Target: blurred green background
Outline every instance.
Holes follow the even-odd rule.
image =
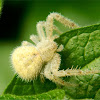
[[[0,94],[2,94],[4,90],[11,80],[13,78],[14,74],[13,68],[12,68],[10,60],[10,56],[13,49],[20,45],[21,41],[25,40],[30,41],[29,36],[32,34],[37,34],[36,29],[36,25],[38,21],[41,21],[46,19],[47,15],[51,12],[58,12],[72,20],[81,26],[85,26],[94,24],[99,23],[100,23],[100,0],[5,0],[3,6],[2,13],[0,21]],[[61,28],[62,30],[67,31],[67,29],[63,28]],[[62,27],[63,26],[58,23],[57,24]]]

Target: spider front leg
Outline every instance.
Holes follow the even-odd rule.
[[[39,36],[40,40],[42,40],[46,38],[45,33],[43,29],[44,26],[45,28],[45,21],[39,21],[36,26],[37,28],[37,32]]]
[[[37,24],[37,30],[40,40],[46,39],[47,34],[45,34],[45,32],[43,28],[47,29],[46,28],[46,22],[44,21],[39,21]],[[54,25],[52,26],[53,30],[54,30],[58,32],[59,34],[63,33],[58,29],[59,28]],[[58,36],[57,35],[53,37],[55,38],[54,39]]]
[[[40,39],[39,41],[39,37],[35,35],[31,35],[30,38],[35,44],[35,45],[39,43]]]
[[[78,28],[79,26],[73,22],[71,21],[67,18],[66,18],[60,14],[58,13],[50,13],[52,14],[48,15],[46,22],[46,31],[47,37],[51,37],[50,38],[52,37],[53,29],[53,20],[55,19],[66,26],[73,28]]]
[[[97,70],[89,70],[83,71],[79,69],[66,69],[65,71],[63,70],[59,70],[60,62],[60,55],[57,53],[56,52],[51,62],[51,72],[52,72],[54,76],[59,77],[73,76],[84,75],[86,75],[98,73],[100,72]]]

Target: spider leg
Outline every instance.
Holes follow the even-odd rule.
[[[44,68],[43,68],[40,73],[40,78],[41,82],[44,82],[45,81],[44,74]]]
[[[66,69],[65,71],[63,70],[59,70],[60,62],[61,58],[60,60],[60,55],[57,53],[56,52],[52,60],[51,65],[51,70],[54,76],[60,77],[71,76],[85,75],[93,74],[98,73],[100,72],[97,70],[89,70],[83,71],[79,69],[75,68],[77,69]]]
[[[35,44],[38,44],[39,40],[38,36],[34,35],[31,35],[30,38]]]
[[[21,45],[24,46],[35,46],[33,44],[27,41],[22,41]]]
[[[46,31],[47,37],[50,37],[51,38],[53,31],[53,20],[55,19],[66,26],[73,28],[75,28],[80,27],[78,25],[71,21],[67,18],[66,18],[60,14],[58,13],[52,13],[48,15],[46,22]]]
[[[37,31],[40,39],[41,40],[45,39],[45,34],[43,28],[44,26],[45,28],[45,21],[39,21],[36,26],[37,27]]]
[[[40,40],[41,40],[46,38],[43,28],[43,26],[46,30],[46,22],[45,21],[41,21],[37,23],[37,30]],[[53,27],[53,30],[57,31],[60,35],[62,33],[58,28],[58,26],[57,28],[54,24],[52,27]],[[55,37],[54,35],[54,39],[58,36]],[[47,35],[47,34],[46,33],[46,35]]]
[[[55,39],[59,38],[59,35],[55,34],[57,35],[53,35],[52,40],[56,40]]]
[[[50,80],[58,84],[65,86],[77,86],[74,84],[72,84],[68,82],[66,82],[60,78],[56,76],[53,75],[51,71],[51,66],[52,68],[51,63],[50,61],[45,67],[44,70],[44,76]]]
[[[61,34],[63,32],[61,31],[60,31],[56,25],[53,25],[53,30],[57,31],[57,33]]]
[[[57,52],[61,52],[64,48],[64,46],[62,44],[58,47]]]

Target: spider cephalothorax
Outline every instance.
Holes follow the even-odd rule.
[[[61,85],[68,85],[68,83],[62,80],[60,77],[62,77],[76,75],[92,74],[92,72],[93,71],[85,71],[87,72],[77,69],[66,69],[65,71],[63,70],[59,70],[60,62],[61,64],[60,54],[56,53],[63,50],[63,45],[58,46],[56,42],[54,42],[54,39],[58,37],[58,35],[53,35],[53,30],[55,30],[59,33],[61,33],[61,31],[54,25],[53,24],[53,20],[55,19],[66,26],[73,28],[75,28],[79,27],[79,26],[63,16],[61,14],[57,13],[52,13],[47,17],[46,21],[41,21],[37,23],[37,28],[38,36],[34,35],[31,35],[30,38],[35,44],[35,45],[26,41],[23,41],[21,46],[15,49],[12,54],[11,58],[12,64],[16,72],[19,76],[20,77],[24,80],[28,81],[33,80],[40,74],[41,76],[41,74],[45,77],[54,82]],[[44,31],[43,27],[44,29],[45,27],[45,33]],[[95,70],[93,73],[96,73]]]

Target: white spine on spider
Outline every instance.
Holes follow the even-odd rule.
[[[37,30],[38,36],[34,35],[32,35],[31,34],[30,39],[36,44],[34,45],[26,41],[23,41],[21,46],[15,49],[12,54],[11,59],[13,67],[14,68],[16,73],[24,80],[29,81],[33,80],[40,74],[44,75],[45,77],[54,82],[63,85],[69,85],[69,83],[62,80],[60,77],[62,77],[76,75],[93,74],[98,72],[96,71],[85,71],[87,72],[82,71],[79,69],[75,69],[63,70],[59,70],[60,62],[61,64],[60,54],[56,53],[63,50],[63,46],[61,44],[58,48],[58,46],[56,42],[54,42],[54,39],[58,37],[53,35],[53,30],[55,30],[59,33],[61,34],[61,31],[54,25],[53,24],[53,20],[55,19],[66,26],[74,28],[80,27],[78,25],[61,15],[62,14],[56,13],[52,13],[47,17],[46,21],[41,21],[37,23]],[[43,29],[45,27],[46,35]],[[45,66],[44,64],[45,62]]]

